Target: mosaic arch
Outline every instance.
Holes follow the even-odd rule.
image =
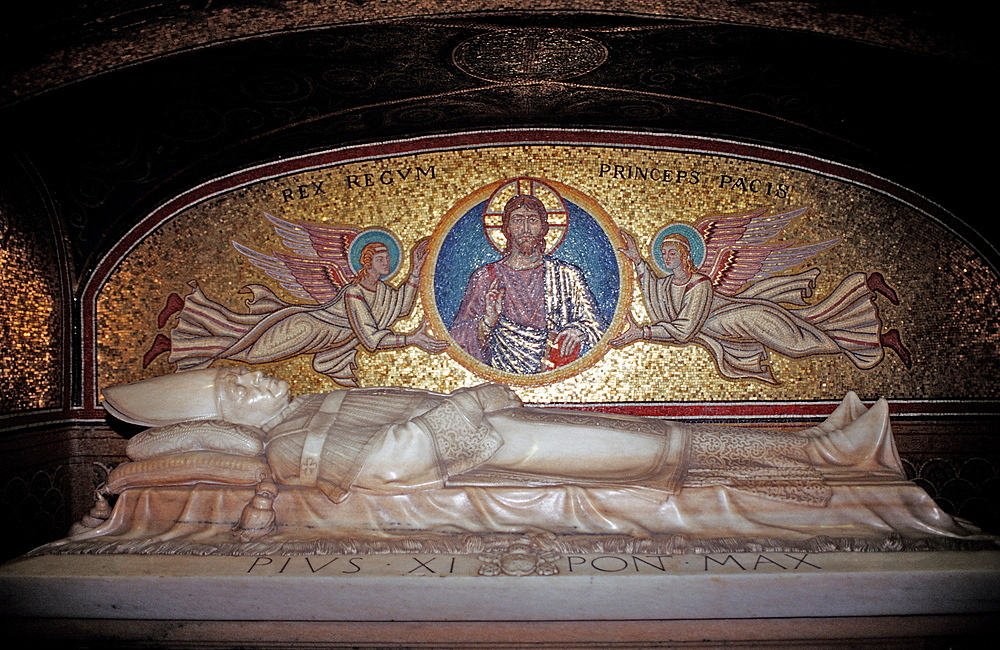
[[[425,138],[323,152],[239,172],[193,189],[155,211],[105,261],[88,291],[87,373],[95,405],[99,386],[208,365],[251,364],[288,380],[299,393],[351,386],[400,385],[445,391],[488,380],[512,384],[531,403],[683,403],[690,413],[717,403],[741,404],[755,414],[776,403],[804,405],[839,399],[847,390],[925,405],[935,400],[997,399],[997,272],[948,226],[951,217],[897,186],[853,169],[791,153],[698,138],[575,131],[502,131]]]

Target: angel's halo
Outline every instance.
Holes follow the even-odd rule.
[[[704,239],[697,229],[690,225],[681,223],[670,223],[659,230],[650,242],[650,255],[659,270],[665,274],[669,275],[673,272],[664,267],[662,258],[661,249],[664,238],[673,234],[678,234],[682,236],[689,242],[692,259],[696,268],[700,268],[704,261],[706,253],[706,248]]]
[[[387,230],[376,228],[369,228],[362,231],[352,240],[348,249],[348,261],[353,272],[357,276],[361,269],[361,252],[365,245],[375,242],[382,243],[387,247],[390,258],[390,270],[388,276],[382,279],[388,279],[394,276],[400,268],[402,246],[397,236],[393,233]]]

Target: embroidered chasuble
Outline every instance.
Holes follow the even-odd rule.
[[[376,446],[384,447],[384,439],[394,428],[417,427],[432,445],[432,453],[437,465],[435,479],[443,484],[449,477],[482,464],[503,444],[499,437],[490,427],[472,420],[481,419],[481,412],[467,413],[447,397],[414,390],[373,388],[299,397],[289,408],[290,413],[271,433],[265,450],[276,482],[289,485],[315,486],[335,503],[345,500],[358,477],[365,461]],[[400,466],[405,467],[409,458],[396,458]]]

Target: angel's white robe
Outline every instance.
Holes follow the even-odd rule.
[[[196,284],[185,300],[176,325],[171,332],[171,350],[169,361],[177,364],[179,371],[207,368],[217,359],[230,359],[251,364],[275,362],[302,355],[313,355],[314,370],[330,377],[339,385],[350,387],[357,386],[354,372],[357,347],[362,344],[368,350],[399,348],[405,345],[405,337],[391,332],[391,326],[411,311],[417,292],[416,282],[406,282],[399,290],[379,281],[375,291],[369,291],[358,284],[347,285],[332,301],[323,305],[290,305],[280,300],[268,289],[260,285],[247,286],[254,296],[247,301],[251,313],[239,314],[206,297]]]
[[[805,305],[804,299],[811,295],[819,270],[813,269],[796,275],[775,277],[756,283],[732,298],[716,293],[708,276],[696,273],[686,285],[674,285],[672,276],[658,278],[647,263],[639,262],[638,272],[642,293],[653,324],[648,328],[652,340],[681,344],[691,342],[701,344],[710,351],[721,374],[729,379],[754,378],[776,383],[768,364],[768,349],[793,358],[825,354],[845,354],[859,369],[871,368],[881,361],[884,353],[880,341],[881,323],[864,273],[851,274],[828,296],[817,304],[789,310],[779,303]]]

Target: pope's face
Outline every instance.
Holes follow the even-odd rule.
[[[267,375],[259,371],[253,371],[243,368],[222,369],[216,379],[216,396],[220,413],[225,420],[238,424],[260,427],[278,415],[289,403],[289,386],[286,382]]]
[[[519,207],[509,214],[506,229],[508,235],[519,252],[527,254],[535,251],[541,239],[545,223],[543,217],[536,212],[525,207]]]

